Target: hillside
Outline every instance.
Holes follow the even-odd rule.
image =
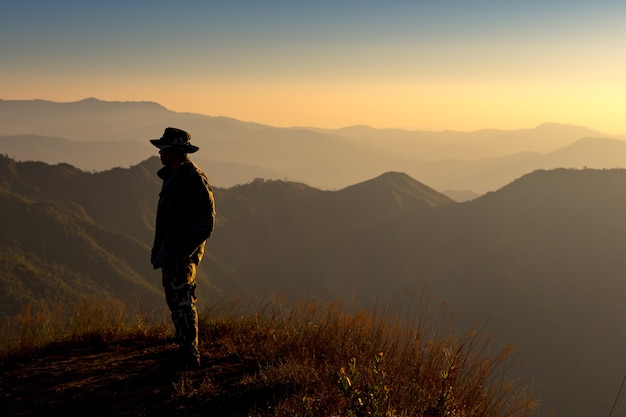
[[[52,168],[41,163],[34,163],[25,169],[25,176],[13,161],[4,160],[4,168],[14,168],[11,172],[15,177],[11,183],[3,182],[3,189],[0,193],[0,204],[2,215],[0,222],[3,232],[0,238],[0,249],[4,266],[0,279],[2,290],[2,314],[14,314],[24,305],[42,298],[66,302],[82,299],[88,295],[108,298],[112,301],[130,301],[134,296],[151,302],[159,292],[158,286],[145,279],[149,271],[139,261],[146,253],[146,243],[132,236],[109,229],[95,222],[78,200],[63,194],[62,190],[71,189],[80,193],[80,176],[84,174],[66,165]],[[59,184],[56,198],[46,198],[50,188],[43,192],[39,187],[53,184]],[[40,182],[36,185],[30,182],[29,175],[37,172]]]
[[[0,244],[4,251],[7,268],[2,276],[5,293],[16,297],[3,303],[0,310],[4,315],[18,313],[20,305],[46,297],[62,300],[93,295],[102,290],[126,301],[130,297],[145,298],[151,302],[160,291],[159,275],[148,262],[160,182],[156,176],[161,161],[153,157],[136,166],[93,173],[84,172],[67,164],[49,165],[39,162],[19,162],[0,156],[0,182],[4,188],[1,225],[6,231]],[[258,180],[229,189],[215,189],[218,206],[218,226],[214,238],[209,241],[209,254],[199,270],[199,280],[207,293],[231,293],[235,296],[267,290],[273,292],[284,284],[290,287],[283,273],[271,281],[260,281],[261,287],[245,280],[248,268],[255,268],[257,261],[267,265],[280,257],[285,269],[299,270],[301,258],[284,256],[291,251],[302,252],[301,244],[334,240],[352,229],[360,229],[417,206],[426,207],[453,203],[450,199],[402,174],[389,173],[367,182],[335,192],[319,190],[300,183]],[[16,289],[10,283],[28,258],[41,261],[35,274],[38,285]],[[392,199],[386,198],[385,189],[397,196]],[[269,251],[266,255],[258,252],[259,245]],[[205,270],[213,271],[210,283]],[[295,281],[295,289],[302,290],[301,285]],[[221,242],[212,249],[213,240]],[[52,284],[60,279],[65,284]],[[374,201],[369,196],[379,195]]]
[[[96,174],[84,172],[66,164],[52,166],[39,162],[18,162],[0,156],[0,210],[2,214],[0,225],[4,231],[0,237],[0,249],[4,266],[0,279],[2,291],[2,304],[0,312],[3,316],[17,313],[24,304],[35,302],[42,298],[55,302],[74,302],[94,297],[99,298],[108,297],[110,301],[152,305],[162,299],[159,275],[149,264],[149,254],[154,218],[154,209],[160,186],[146,167],[138,166],[128,169],[116,169]],[[152,169],[157,169],[157,159],[146,164]],[[206,276],[201,273],[200,280],[206,280]]]
[[[215,188],[219,221],[200,270],[201,300],[204,304],[212,297],[268,296],[279,292],[295,297],[351,300],[357,309],[392,304],[402,308],[401,298],[427,290],[434,303],[445,302],[457,313],[460,328],[489,320],[500,342],[516,342],[528,364],[521,376],[534,379],[545,407],[570,416],[584,416],[607,408],[626,368],[620,349],[626,335],[610,330],[621,328],[626,309],[617,297],[626,291],[626,263],[622,255],[626,242],[626,170],[563,169],[532,172],[504,187],[468,203],[456,203],[406,174],[390,172],[336,191],[327,191],[288,181],[260,179],[231,188]],[[1,225],[8,233],[3,234],[2,308],[5,314],[18,311],[19,304],[42,297],[74,299],[77,295],[104,294],[108,297],[153,294],[160,304],[159,272],[151,270],[148,261],[153,216],[159,185],[154,174],[160,165],[153,157],[134,167],[89,174],[66,165],[49,166],[41,163],[21,163],[2,157],[0,167],[2,190]]]
[[[37,316],[50,323],[43,332],[51,343],[43,344],[37,337],[39,325],[25,323],[23,317],[18,331],[5,331],[0,351],[0,407],[6,415],[27,417],[50,416],[197,416],[230,417],[234,416],[277,417],[346,415],[441,416],[472,409],[472,414],[496,417],[531,417],[537,414],[539,404],[528,386],[510,376],[512,349],[508,347],[494,349],[485,334],[472,329],[452,336],[449,320],[423,306],[416,306],[412,320],[400,323],[392,311],[347,313],[341,303],[324,304],[304,300],[288,303],[276,296],[263,304],[216,302],[209,311],[200,311],[200,349],[203,360],[199,370],[181,370],[175,366],[173,335],[161,325],[147,326],[141,317],[120,316],[119,312],[96,302],[73,309],[54,309]],[[74,322],[70,328],[54,321],[61,314]],[[133,323],[124,325],[124,317]]]

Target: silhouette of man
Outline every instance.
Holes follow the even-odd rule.
[[[200,354],[198,348],[198,316],[196,308],[196,269],[203,256],[206,241],[213,232],[215,217],[215,208],[214,199],[210,184],[205,174],[189,159],[188,154],[196,152],[199,148],[190,143],[190,135],[183,130],[168,127],[161,138],[149,141],[158,148],[163,167],[156,173],[163,181],[158,203],[154,243],[151,253],[151,262],[155,269],[161,268],[163,285],[167,304],[170,310],[179,345],[179,365],[186,369],[200,367]]]

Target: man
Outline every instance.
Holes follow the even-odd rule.
[[[183,130],[168,127],[161,138],[149,140],[158,149],[163,166],[157,174],[163,181],[157,209],[155,237],[151,255],[151,262],[155,269],[161,268],[163,285],[166,299],[176,331],[179,347],[179,365],[186,369],[200,367],[200,356],[198,348],[198,317],[196,307],[196,269],[204,254],[205,241],[212,235],[215,218],[215,208],[214,199],[210,184],[205,174],[188,158],[188,154],[196,152],[199,148],[190,144],[190,135]]]

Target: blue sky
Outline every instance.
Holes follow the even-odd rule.
[[[155,1],[24,1],[0,4],[0,98],[72,101],[88,97],[124,101],[156,101],[173,110],[227,116],[279,126],[300,125],[335,127],[365,123],[376,127],[438,128],[469,130],[483,127],[510,128],[529,127],[547,121],[578,124],[616,133],[626,133],[626,53],[626,2],[610,1],[390,1],[386,2],[190,1],[169,2]]]

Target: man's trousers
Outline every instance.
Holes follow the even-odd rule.
[[[178,341],[181,352],[190,359],[199,359],[198,342],[198,316],[196,308],[196,264],[185,261],[178,261],[162,266],[162,280],[167,304],[170,310]]]

